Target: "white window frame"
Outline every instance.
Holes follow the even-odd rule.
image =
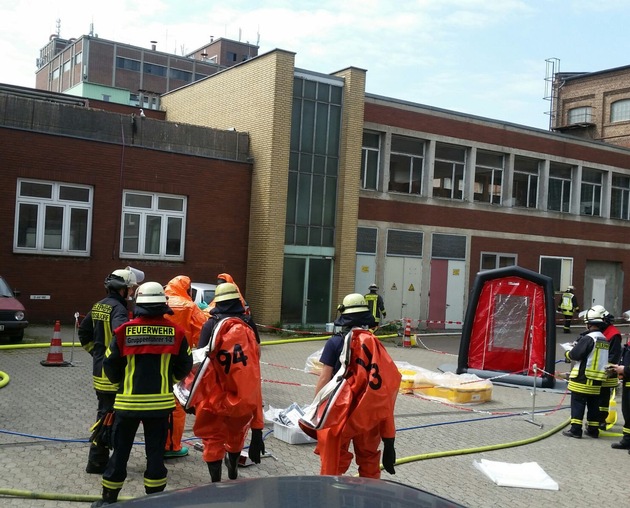
[[[505,161],[505,155],[500,153],[481,151],[483,150],[477,150],[477,162],[475,168],[475,176],[473,198],[475,202],[484,203],[488,203],[498,205],[502,205],[502,189]],[[479,162],[479,156],[485,154],[500,158],[500,165],[496,166]],[[482,178],[482,175],[489,176],[489,178]]]
[[[568,111],[568,125],[572,125],[584,123],[592,123],[592,106],[582,106],[573,108]]]
[[[389,192],[399,192],[417,195],[421,194],[422,188],[422,180],[424,165],[425,142],[421,139],[408,136],[392,134],[389,168]],[[395,138],[397,138],[404,143],[406,139],[407,142],[421,147],[421,153],[410,150],[405,151],[393,149]],[[396,164],[400,164],[402,171],[394,171]],[[402,182],[397,182],[393,181],[395,177],[402,177]]]
[[[603,173],[600,171],[594,170],[587,168],[583,168],[582,173],[582,180],[580,188],[580,215],[595,216],[601,216],[603,184]],[[589,175],[599,177],[599,182],[593,181],[589,181],[584,177]],[[585,194],[591,194],[585,198]]]
[[[542,270],[542,263],[543,259],[550,259],[552,260],[557,259],[560,263],[560,275],[559,286],[554,288],[555,291],[560,291],[569,286],[573,284],[572,280],[573,266],[573,258],[562,257],[558,256],[549,256],[541,255],[539,258],[539,273],[546,275]]]
[[[611,103],[610,118],[611,123],[630,121],[630,99],[622,99]]]
[[[373,190],[378,190],[380,182],[380,164],[382,137],[381,133],[370,131],[364,131],[363,138],[365,141],[365,135],[376,136],[378,137],[378,147],[365,146],[365,143],[362,147],[362,151],[361,186],[362,189]],[[368,185],[368,176],[372,175],[372,170],[375,170],[375,185]],[[376,155],[376,167],[373,169],[372,164],[374,155]]]
[[[627,175],[615,174],[612,175],[611,196],[610,218],[615,219],[630,220],[630,179]],[[614,209],[617,202],[620,208],[619,213]]]
[[[510,266],[516,266],[518,263],[518,258],[517,254],[492,252],[482,251],[480,254],[480,258],[479,271],[484,271]],[[494,257],[494,268],[484,268],[483,263],[484,257],[489,258]],[[501,260],[509,260],[514,260],[512,265],[501,263]]]
[[[187,206],[187,197],[183,196],[132,190],[123,190],[120,248],[120,257],[124,258],[184,261]],[[167,253],[167,236],[169,224],[169,219],[181,219],[180,240],[179,252],[175,254]],[[147,221],[152,219],[159,219],[159,244],[156,252],[147,252]],[[181,210],[175,210],[160,208],[160,202],[161,198],[173,200],[181,200]],[[142,198],[150,202],[149,206],[141,206],[127,205],[128,199],[134,196]],[[139,222],[137,226],[137,236],[129,236],[127,225],[136,226],[130,222],[133,218],[138,218]],[[125,249],[126,241],[132,239],[137,243],[137,250]]]
[[[26,179],[17,179],[16,202],[14,229],[13,252],[17,253],[62,256],[79,256],[86,257],[90,254],[93,207],[93,187],[89,186],[60,182]],[[85,230],[85,249],[71,249],[71,222],[73,210],[84,211],[86,215]],[[20,213],[22,204],[36,210],[35,231],[30,231],[26,234],[30,237],[29,243],[33,246],[26,246],[20,239]],[[50,186],[50,195],[46,197],[25,195],[22,190],[22,183]],[[62,209],[61,230],[53,230],[50,226],[46,229],[47,211],[53,208]],[[87,201],[78,201],[60,197],[60,192],[63,188],[87,191]],[[56,236],[60,236],[60,247],[51,247],[45,243]]]

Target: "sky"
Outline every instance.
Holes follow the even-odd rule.
[[[53,33],[65,39],[93,33],[101,38],[147,48],[157,40],[157,50],[179,54],[188,53],[219,37],[259,44],[259,55],[278,48],[294,52],[296,67],[326,74],[352,66],[367,70],[366,92],[434,107],[544,129],[549,127],[550,90],[546,78],[555,72],[590,72],[630,65],[627,49],[630,3],[626,0],[228,0],[222,2],[166,0],[57,0],[0,0],[0,83],[35,88],[35,61]]]

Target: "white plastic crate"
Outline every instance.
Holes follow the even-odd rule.
[[[278,439],[290,444],[301,444],[316,443],[316,440],[307,435],[298,427],[290,427],[278,422],[274,422],[274,429],[273,436]]]

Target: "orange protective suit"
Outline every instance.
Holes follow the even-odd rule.
[[[222,278],[225,282],[234,284],[238,291],[240,300],[242,304],[246,314],[250,314],[249,306],[247,304],[240,291],[240,289],[236,283],[235,283],[233,278],[230,274],[226,273],[221,273],[217,275],[217,280]],[[209,304],[203,311],[209,318],[210,312],[216,305],[216,301],[215,303],[214,298]]]
[[[173,310],[174,314],[164,316],[170,321],[180,326],[184,331],[191,348],[196,347],[198,342],[201,329],[207,320],[206,316],[193,301],[189,293],[191,280],[188,276],[180,275],[171,279],[165,288],[168,306]],[[176,407],[172,414],[172,429],[167,437],[166,446],[166,451],[178,451],[182,449],[182,438],[186,420],[186,414],[180,404],[176,402]]]
[[[354,327],[346,337],[346,343],[340,359],[345,368],[343,375],[337,374],[320,392],[326,391],[327,395],[319,400],[317,396],[315,402],[300,421],[300,427],[310,436],[316,431],[318,441],[315,452],[320,455],[321,464],[320,475],[343,475],[349,468],[353,455],[349,450],[349,445],[352,440],[360,477],[380,478],[380,452],[378,448],[382,438],[395,438],[394,407],[401,380],[400,372],[382,344],[370,331]]]
[[[196,436],[201,438],[204,444],[203,459],[208,463],[224,459],[225,452],[240,453],[243,448],[249,428],[264,429],[259,351],[259,347],[253,330],[242,320],[237,317],[229,317],[220,321],[215,327],[209,345],[208,357],[203,363],[191,391],[187,407],[194,407],[196,416],[193,430]]]

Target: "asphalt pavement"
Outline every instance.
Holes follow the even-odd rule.
[[[491,400],[480,404],[459,404],[412,394],[399,394],[395,414],[397,433],[395,445],[398,459],[395,476],[383,471],[382,478],[424,489],[472,508],[551,506],[555,508],[574,508],[584,506],[628,506],[627,496],[623,488],[624,474],[630,463],[628,452],[609,448],[619,437],[570,439],[559,433],[568,425],[570,396],[565,391],[519,386],[506,386],[494,381]],[[0,344],[0,505],[4,507],[58,507],[87,506],[101,494],[101,476],[85,474],[89,431],[95,415],[96,400],[91,383],[91,357],[75,342],[73,326],[62,326],[63,358],[72,365],[61,367],[40,365],[49,356],[53,327],[29,327],[23,348]],[[305,407],[313,399],[316,375],[304,371],[307,359],[324,345],[324,339],[294,342],[287,338],[263,334],[262,367],[264,408],[284,409],[295,403]],[[268,454],[260,464],[239,468],[239,478],[319,474],[319,457],[313,454],[314,444],[289,444],[275,437],[271,421],[263,433]],[[420,335],[417,347],[405,348],[384,341],[393,359],[437,372],[446,365],[457,363],[458,335]],[[499,462],[506,468],[534,462],[559,486],[559,490],[499,486],[473,465],[482,459]],[[194,444],[198,442],[192,432],[193,416],[188,414],[184,437],[191,451],[187,457],[168,460],[168,491],[210,482],[208,470]],[[143,479],[145,464],[141,428],[128,465],[128,475],[120,499],[144,496]],[[609,433],[621,433],[622,415]],[[559,362],[558,371],[566,371],[567,365]],[[355,475],[358,469],[353,465],[347,475]],[[264,345],[271,340],[285,342]]]

